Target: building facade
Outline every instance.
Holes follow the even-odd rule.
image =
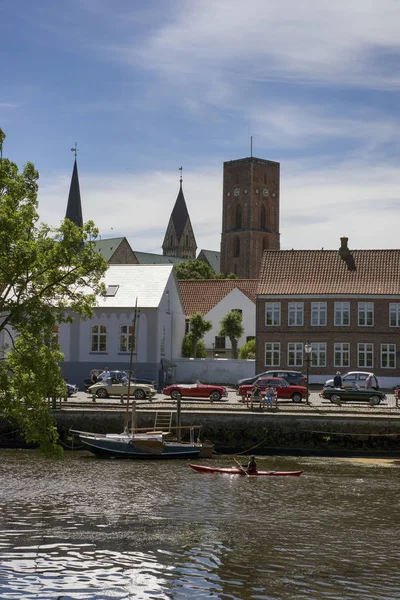
[[[375,372],[382,387],[391,387],[400,382],[400,250],[348,250],[346,238],[342,238],[342,245],[339,252],[328,250],[265,252],[257,294],[256,330],[257,344],[256,371],[277,367],[306,371],[305,343],[313,345],[310,360],[310,381],[322,383],[336,372],[361,371]]]
[[[280,163],[252,157],[224,163],[223,180],[223,203],[221,249],[221,272],[226,274],[234,273],[240,278],[254,279],[258,278],[261,265],[263,250],[268,249],[280,249],[279,220],[280,176]]]

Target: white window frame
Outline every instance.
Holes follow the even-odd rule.
[[[107,352],[107,325],[97,324],[92,326],[91,327],[91,352],[103,352],[101,353]],[[104,343],[104,346],[101,344]]]
[[[304,302],[288,302],[288,326],[304,326]]]
[[[287,364],[291,367],[303,367],[303,343],[299,342],[288,342],[288,360]]]
[[[334,326],[350,326],[350,302],[334,302]],[[346,321],[347,316],[347,323]]]
[[[380,344],[380,360],[381,368],[386,369],[396,369],[396,344],[392,344]],[[391,365],[390,362],[391,358],[393,359]]]
[[[133,334],[133,324],[120,325],[119,338],[119,353],[129,353],[131,349],[131,346]],[[133,350],[135,350],[135,343],[134,342]]]
[[[326,342],[320,342],[318,343],[312,343],[311,360],[311,367],[326,367],[326,350],[327,346]]]
[[[374,360],[374,347],[373,343],[357,343],[357,364],[359,368],[373,368]]]
[[[358,326],[363,327],[374,327],[374,302],[358,302]],[[371,318],[371,323],[368,323],[368,318],[369,314]],[[365,322],[361,323],[362,316]]]
[[[265,302],[265,326],[269,327],[280,326],[281,324],[281,302]],[[270,323],[267,322],[267,315],[270,315]]]
[[[350,368],[350,343],[342,343],[336,342],[338,343],[334,343],[334,366],[339,367]]]
[[[311,326],[327,326],[327,302],[311,302]]]
[[[400,327],[400,303],[389,303],[389,327]],[[394,323],[392,323],[392,317],[394,317]]]
[[[280,367],[280,342],[265,342],[264,360],[265,366],[272,367]],[[269,355],[269,358],[266,356]]]

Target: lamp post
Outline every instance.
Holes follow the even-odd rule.
[[[309,397],[309,378],[310,364],[312,348],[312,344],[311,344],[307,342],[304,347],[306,360],[306,375],[307,379],[306,388],[306,404],[310,406]]]

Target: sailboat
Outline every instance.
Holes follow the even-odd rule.
[[[138,459],[159,459],[182,458],[211,457],[213,449],[213,444],[201,444],[199,440],[195,441],[195,430],[201,427],[197,426],[181,427],[180,397],[177,401],[177,426],[166,431],[154,428],[153,430],[136,428],[136,401],[132,400],[131,419],[131,427],[129,428],[130,383],[132,376],[132,363],[137,314],[137,298],[136,300],[131,343],[129,377],[125,418],[124,431],[119,434],[102,434],[80,431],[71,429],[70,433],[79,439],[85,448],[97,456],[102,457]],[[181,440],[182,429],[190,429],[190,441],[186,442]],[[176,431],[176,439],[171,439],[172,435],[171,429]]]

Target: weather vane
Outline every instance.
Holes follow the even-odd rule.
[[[181,167],[183,166],[179,167],[180,175],[180,183],[182,183],[182,175],[183,167]]]
[[[75,147],[71,148],[71,151],[75,153],[75,159],[77,155],[77,152],[80,150],[77,148],[77,144],[75,141]]]

